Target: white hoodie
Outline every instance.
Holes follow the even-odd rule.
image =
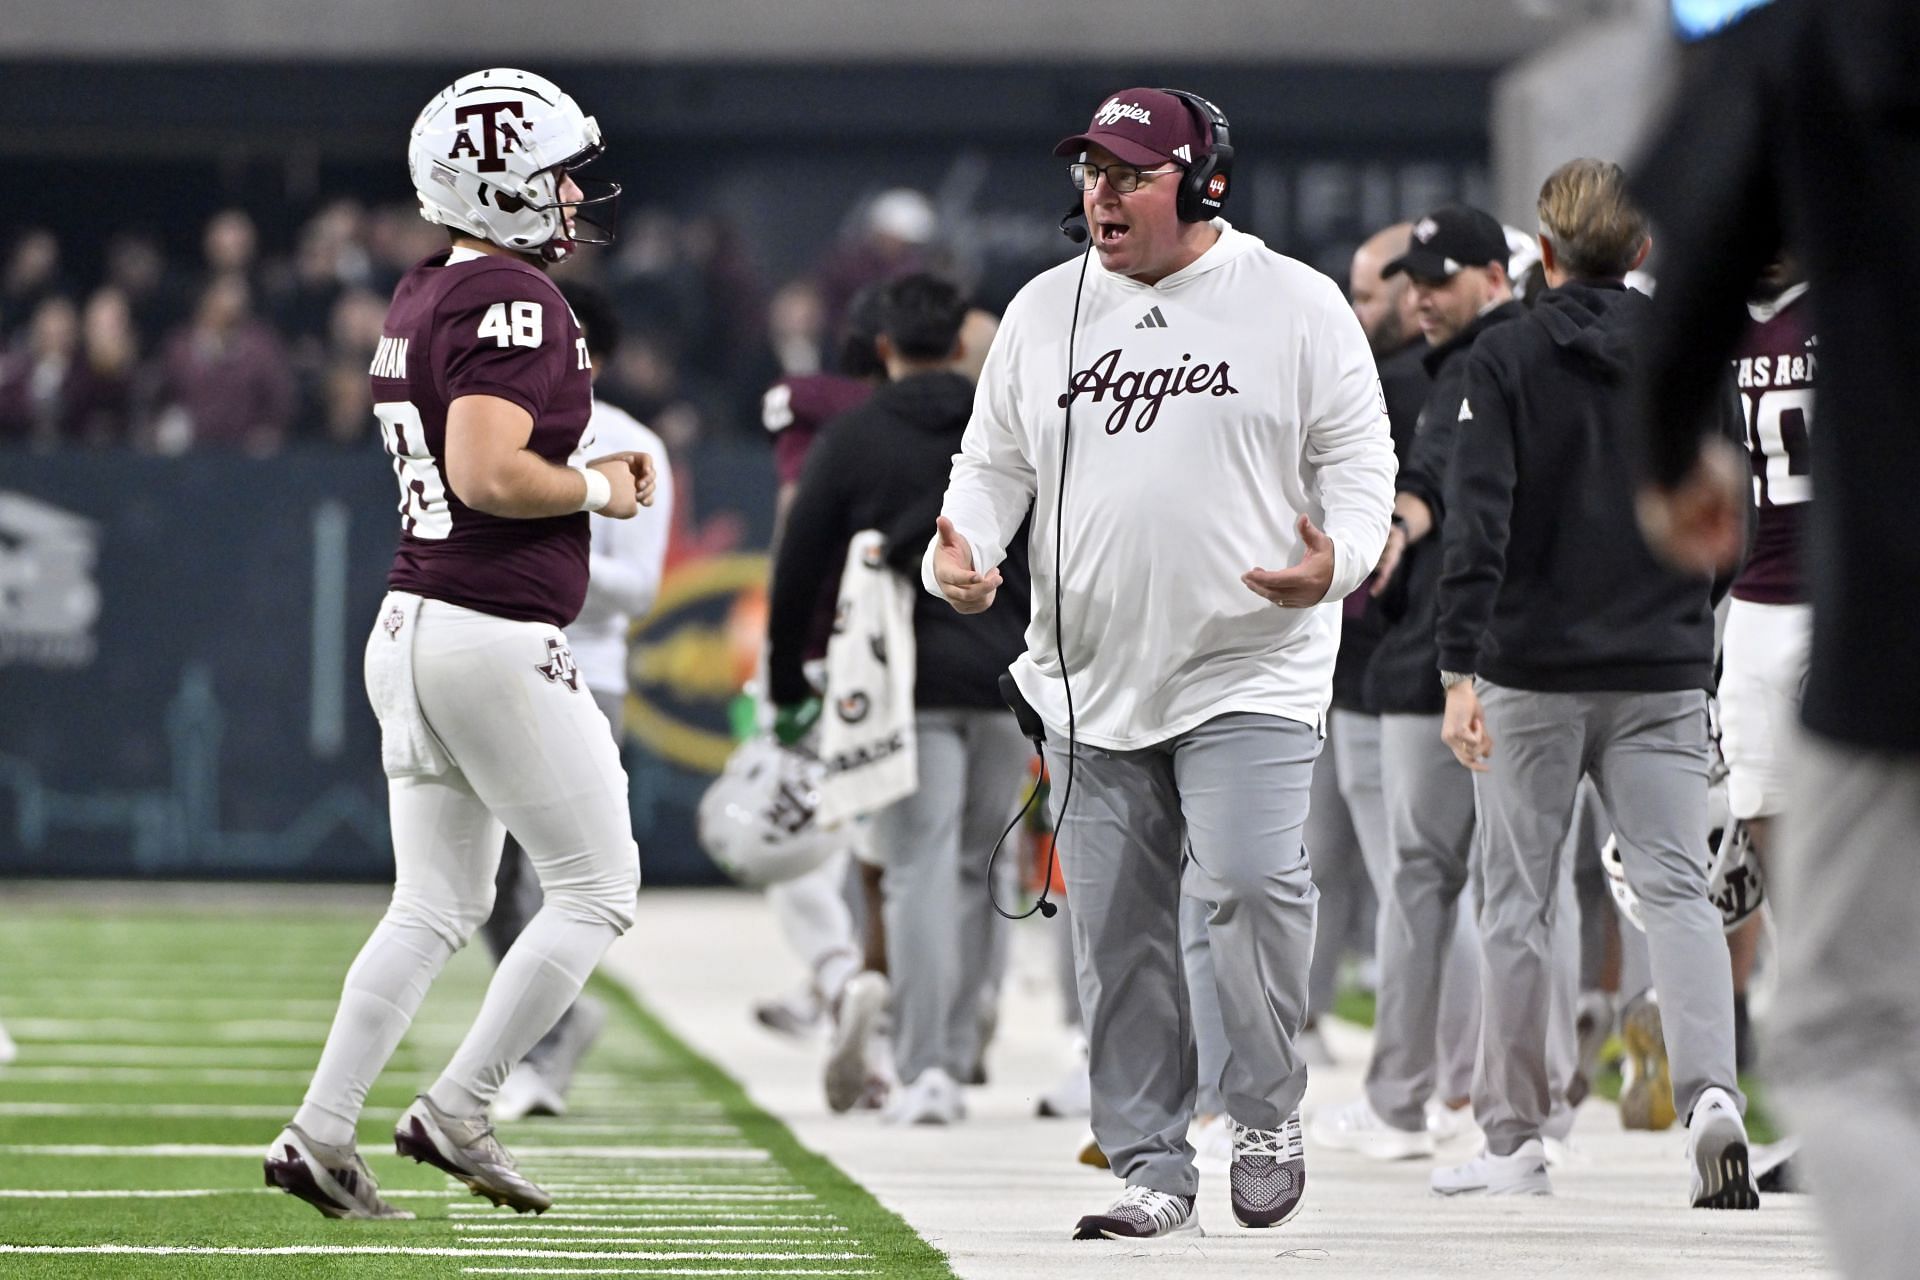
[[[1360,325],[1332,280],[1216,219],[1221,236],[1197,261],[1151,286],[1088,263],[1071,358],[1075,389],[1064,510],[1063,636],[1078,740],[1110,750],[1145,748],[1230,711],[1278,715],[1321,729],[1330,697],[1343,597],[1363,583],[1384,548],[1397,468],[1374,361]],[[1054,631],[1054,559],[1071,324],[1083,260],[1075,258],[1036,277],[1011,302],[985,365],[943,506],[983,571],[1000,563],[1031,502],[1032,619],[1013,675],[1054,736],[1064,740],[1069,722]],[[1244,571],[1295,565],[1305,556],[1295,525],[1303,512],[1335,542],[1335,575],[1323,604],[1306,610],[1275,606],[1240,582]],[[923,583],[938,595],[931,564],[937,536],[923,559]]]

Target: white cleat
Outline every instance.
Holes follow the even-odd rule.
[[[825,1092],[830,1109],[837,1113],[847,1112],[858,1104],[867,1087],[869,1075],[869,1046],[890,997],[890,986],[886,975],[864,970],[849,980],[842,992],[825,1069]]]
[[[1311,1132],[1316,1144],[1332,1149],[1350,1151],[1378,1161],[1394,1161],[1430,1157],[1435,1153],[1435,1136],[1426,1129],[1406,1130],[1390,1125],[1374,1111],[1367,1098],[1363,1097],[1347,1104],[1322,1107],[1315,1111]]]
[[[401,1117],[394,1134],[397,1153],[438,1168],[465,1183],[477,1195],[520,1212],[542,1213],[553,1204],[551,1195],[517,1171],[514,1159],[494,1137],[492,1125],[485,1116],[456,1117],[440,1109],[425,1095],[420,1095]]]
[[[1431,1176],[1430,1186],[1435,1193],[1447,1196],[1467,1194],[1547,1196],[1552,1194],[1544,1145],[1539,1138],[1525,1141],[1514,1153],[1498,1157],[1484,1150],[1472,1160],[1460,1165],[1436,1170]]]
[[[390,1205],[379,1197],[377,1183],[364,1161],[352,1147],[318,1143],[297,1126],[289,1124],[267,1149],[264,1164],[266,1186],[277,1187],[307,1202],[329,1218],[361,1220],[411,1220],[416,1215]]]

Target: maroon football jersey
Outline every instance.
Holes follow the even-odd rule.
[[[397,285],[371,371],[374,406],[400,487],[401,535],[388,586],[508,619],[567,625],[579,611],[588,581],[589,522],[585,512],[540,519],[505,519],[466,507],[445,482],[447,407],[462,395],[490,395],[514,402],[534,417],[529,450],[558,465],[577,461],[592,405],[591,377],[584,342],[570,308],[547,275],[520,259],[490,255],[450,263],[445,253],[418,263]]]
[[[1731,591],[1736,598],[1762,604],[1794,604],[1807,599],[1801,575],[1800,558],[1812,492],[1810,431],[1813,423],[1817,343],[1803,294],[1751,326],[1739,347],[1733,366],[1743,403],[1758,513],[1753,552]]]
[[[874,392],[873,382],[831,374],[783,376],[764,394],[762,403],[763,425],[775,436],[774,453],[777,478],[782,485],[798,483],[808,449],[827,421],[863,403]]]

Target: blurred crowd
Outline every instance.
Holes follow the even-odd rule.
[[[293,445],[378,448],[367,375],[392,289],[412,264],[445,248],[446,236],[407,204],[375,206],[341,198],[317,208],[283,252],[273,252],[246,210],[226,207],[207,217],[191,253],[175,251],[155,232],[129,229],[112,236],[92,274],[75,269],[76,246],[48,227],[14,228],[0,276],[0,448],[126,447],[170,456],[198,449],[232,449],[263,457]],[[817,372],[831,363],[836,327],[849,299],[868,282],[928,264],[937,221],[930,201],[918,191],[897,189],[864,198],[849,210],[845,232],[807,273],[777,284],[753,258],[740,231],[722,217],[644,205],[628,213],[610,250],[578,254],[555,270],[555,278],[599,285],[614,298],[627,335],[616,364],[601,380],[601,395],[651,424],[676,451],[706,436],[759,436],[759,396],[779,376]]]

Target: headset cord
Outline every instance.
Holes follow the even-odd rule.
[[[1025,920],[1037,912],[1049,920],[1057,914],[1058,907],[1049,897],[1054,878],[1059,837],[1064,828],[1077,764],[1077,723],[1068,669],[1065,661],[1062,623],[1063,605],[1062,567],[1065,491],[1071,427],[1071,404],[1074,397],[1074,348],[1086,274],[1094,250],[1090,244],[1083,252],[1067,346],[1067,376],[1059,476],[1055,514],[1055,542],[1053,572],[1056,655],[1066,699],[1069,732],[1067,777],[1060,804],[1056,807],[1055,835],[1048,845],[1047,870],[1035,903],[1020,914],[1009,913],[999,905],[993,877],[994,865],[1003,843],[1030,809],[1040,790],[1037,784],[990,854],[987,872],[990,902],[997,913],[1010,921]]]

